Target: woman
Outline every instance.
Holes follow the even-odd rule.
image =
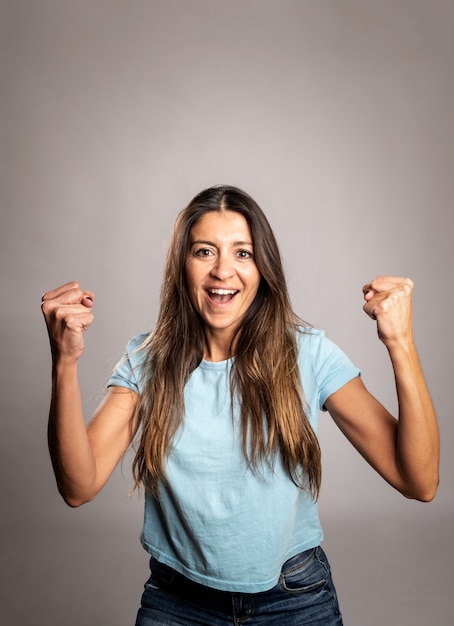
[[[146,585],[135,626],[182,624],[217,625],[245,622],[254,625],[342,625],[342,620],[328,562],[320,545],[322,538],[316,502],[320,487],[320,451],[315,432],[320,408],[329,412],[345,436],[380,474],[406,497],[430,502],[438,486],[439,442],[436,418],[413,341],[411,303],[413,284],[408,278],[380,277],[363,287],[365,312],[377,322],[378,335],[388,350],[395,376],[400,418],[396,420],[366,389],[355,366],[324,334],[300,322],[291,310],[277,244],[264,214],[252,198],[237,188],[222,186],[204,190],[179,214],[169,249],[157,324],[152,334],[135,337],[111,377],[105,398],[86,429],[82,412],[77,373],[78,362],[83,350],[84,332],[93,321],[94,294],[71,282],[43,296],[42,308],[48,327],[53,359],[53,389],[49,423],[49,447],[59,490],[68,505],[77,506],[94,499],[137,434],[137,450],[133,465],[136,486],[145,486],[145,514],[142,541],[150,555],[151,575]]]

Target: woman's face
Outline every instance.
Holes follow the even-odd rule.
[[[208,343],[213,338],[230,343],[257,293],[261,278],[254,259],[252,238],[247,221],[242,215],[234,211],[211,211],[204,214],[189,231],[189,248],[185,268],[189,295],[193,305],[203,320]]]

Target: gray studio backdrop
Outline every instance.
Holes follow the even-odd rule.
[[[2,482],[0,619],[6,626],[132,625],[147,570],[147,558],[139,543],[143,502],[132,495],[128,457],[98,499],[76,511],[66,507],[57,494],[46,449],[46,419],[50,390],[50,358],[40,308],[41,293],[73,278],[96,293],[96,322],[89,332],[81,372],[87,419],[101,397],[106,379],[130,336],[153,326],[166,246],[176,214],[201,188],[221,182],[241,186],[256,197],[270,218],[281,246],[295,310],[314,325],[324,328],[361,368],[366,385],[394,411],[393,379],[385,352],[362,308],[361,285],[378,274],[410,275],[415,281],[415,327],[419,350],[440,419],[443,442],[442,481],[437,499],[429,505],[409,501],[396,494],[367,466],[324,414],[320,434],[324,459],[324,486],[320,503],[326,538],[347,626],[446,626],[454,623],[452,603],[453,515],[452,480],[452,335],[454,83],[453,3],[441,0],[64,0],[1,0],[1,326],[2,330],[0,472]]]

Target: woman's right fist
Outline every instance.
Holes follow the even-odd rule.
[[[42,297],[41,307],[47,326],[53,358],[68,358],[76,360],[80,358],[84,348],[84,333],[94,320],[92,309],[94,302],[94,293],[90,291],[82,291],[78,282],[71,282],[45,293]]]

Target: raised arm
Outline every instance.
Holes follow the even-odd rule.
[[[439,435],[436,414],[427,388],[414,341],[412,325],[412,299],[413,283],[410,279],[393,277],[379,277],[363,287],[365,301],[364,310],[372,319],[376,320],[378,336],[387,348],[394,372],[399,411],[398,419],[394,418],[367,390],[360,379],[355,379],[330,396],[326,403],[328,409],[338,426],[363,456],[387,481],[407,497],[423,501],[431,501],[436,494],[439,478]]]
[[[42,308],[48,330],[52,356],[52,392],[48,428],[49,449],[59,491],[67,504],[71,506],[78,506],[93,499],[103,486],[128,447],[135,432],[134,416],[137,396],[134,392],[118,387],[110,388],[87,428],[84,418],[78,376],[78,363],[84,349],[84,333],[93,321],[94,293],[81,290],[77,282],[71,282],[43,295]]]

